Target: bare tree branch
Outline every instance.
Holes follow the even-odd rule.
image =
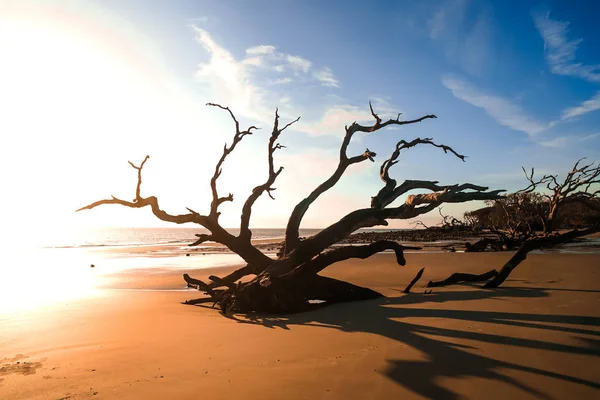
[[[496,276],[483,286],[486,288],[494,288],[500,286],[510,274],[521,262],[525,260],[529,252],[536,249],[547,246],[551,246],[567,242],[576,238],[599,232],[600,232],[600,225],[581,230],[576,229],[559,235],[547,236],[539,237],[527,240],[523,244],[504,266],[500,270]]]
[[[411,292],[410,291],[415,284],[419,281],[423,274],[425,268],[422,268],[416,275],[403,292],[407,294]]]
[[[494,269],[482,274],[478,275],[466,273],[454,273],[449,277],[442,281],[430,281],[426,287],[438,287],[451,285],[466,282],[477,282],[486,281],[493,278],[498,275],[498,271]]]
[[[151,208],[154,215],[163,221],[181,224],[190,222],[203,225],[207,222],[207,217],[194,212],[188,214],[172,215],[160,209],[157,198],[153,196],[146,198],[141,197],[142,170],[149,157],[148,154],[139,167],[129,161],[129,164],[138,171],[138,178],[136,188],[136,198],[131,202],[116,198],[115,196],[111,196],[111,199],[100,200],[80,208],[75,211],[90,210],[100,205],[113,204],[117,204],[133,208],[141,208],[149,205]]]
[[[411,224],[413,228],[413,229],[417,229],[417,227],[422,227],[423,229],[427,229],[429,228],[426,224],[419,220],[415,220],[417,221],[413,221]]]
[[[516,193],[530,193],[534,191],[541,185],[545,185],[547,189],[551,191],[551,195],[544,195],[548,202],[548,214],[545,218],[545,233],[551,232],[553,228],[553,223],[561,205],[568,203],[579,202],[590,207],[595,207],[595,203],[588,201],[600,193],[600,190],[593,192],[590,191],[594,185],[600,184],[600,165],[595,165],[595,162],[581,166],[580,163],[586,158],[581,158],[575,164],[571,171],[567,174],[562,182],[559,182],[556,175],[545,175],[536,181],[534,178],[534,168],[529,175],[524,171],[529,184],[525,189],[521,190]]]
[[[210,181],[210,185],[213,199],[211,203],[209,218],[218,219],[219,213],[217,212],[219,205],[226,201],[233,201],[233,195],[231,194],[226,197],[219,197],[216,185],[217,180],[222,172],[222,166],[226,158],[235,148],[240,141],[246,136],[252,134],[252,129],[259,129],[253,125],[244,131],[240,131],[240,126],[239,122],[229,107],[225,107],[215,103],[207,103],[207,106],[213,106],[225,110],[229,113],[235,124],[235,132],[232,143],[229,147],[225,144],[223,149],[223,153],[215,167],[215,171]]]
[[[333,174],[305,198],[296,205],[288,221],[285,238],[285,247],[282,253],[287,254],[294,250],[299,244],[299,227],[304,216],[311,204],[323,193],[328,190],[336,184],[350,165],[367,160],[373,161],[376,154],[368,149],[362,154],[349,158],[347,154],[347,149],[353,136],[357,132],[374,132],[389,125],[404,125],[417,123],[427,119],[438,118],[434,115],[427,115],[414,120],[399,121],[399,113],[397,119],[391,119],[382,123],[380,117],[374,112],[371,103],[370,106],[371,113],[376,121],[372,126],[363,126],[355,122],[350,127],[346,126],[346,133],[340,147],[339,163]]]
[[[201,239],[191,244],[198,245],[206,240],[213,240],[224,245],[232,251],[239,255],[247,262],[254,265],[261,265],[268,266],[274,261],[249,243],[239,243],[234,236],[221,227],[215,219],[208,216],[202,215],[193,210],[188,208],[189,214],[183,214],[173,215],[166,212],[159,207],[158,200],[154,195],[146,198],[141,197],[142,168],[149,157],[148,155],[138,167],[130,162],[130,165],[138,171],[138,179],[136,189],[136,199],[132,202],[126,201],[112,196],[110,199],[100,200],[85,206],[75,211],[90,210],[100,205],[111,204],[117,204],[132,208],[142,208],[146,206],[150,206],[154,215],[161,220],[178,224],[189,223],[195,223],[203,226],[211,232],[211,235],[197,236]],[[207,236],[212,237],[208,239]]]
[[[399,117],[384,122],[375,112],[371,103],[369,107],[375,122],[371,127],[354,123],[346,128],[346,133],[340,147],[338,166],[332,175],[311,192],[309,196],[297,204],[288,221],[285,244],[278,260],[273,260],[252,245],[249,224],[252,208],[257,199],[265,192],[272,198],[275,181],[284,168],[274,166],[274,152],[285,147],[277,142],[282,132],[298,121],[294,120],[280,128],[277,110],[268,145],[268,175],[265,183],[256,186],[244,204],[242,211],[239,236],[233,236],[220,225],[218,208],[222,203],[233,200],[233,194],[218,196],[217,183],[226,159],[244,137],[253,133],[254,125],[242,132],[239,122],[230,108],[209,102],[208,105],[227,111],[236,126],[231,145],[225,145],[210,182],[212,198],[209,215],[202,215],[188,207],[188,214],[172,215],[160,210],[156,197],[143,198],[141,194],[142,170],[148,157],[138,166],[130,163],[138,172],[135,201],[129,202],[114,197],[93,203],[80,209],[90,209],[102,204],[118,204],[134,208],[150,205],[155,215],[163,220],[177,223],[194,222],[203,226],[210,232],[197,234],[197,240],[190,245],[198,245],[210,240],[221,243],[246,261],[247,265],[224,277],[210,276],[210,284],[184,274],[184,279],[189,285],[207,293],[214,304],[219,304],[223,312],[238,311],[294,312],[311,309],[310,299],[321,299],[329,303],[381,297],[376,291],[317,275],[325,268],[337,262],[351,258],[366,258],[384,250],[394,250],[399,265],[405,265],[404,250],[411,248],[392,241],[379,241],[367,245],[344,247],[329,250],[331,246],[360,228],[387,224],[387,219],[409,219],[426,213],[445,203],[455,203],[476,200],[500,199],[502,190],[489,191],[484,187],[468,183],[442,186],[436,181],[405,181],[397,187],[388,170],[396,163],[401,151],[422,144],[428,144],[453,154],[464,161],[465,157],[446,145],[436,144],[429,138],[398,142],[395,150],[379,170],[388,190],[375,196],[376,206],[353,211],[337,222],[305,240],[299,239],[299,226],[310,205],[323,193],[335,185],[350,165],[368,160],[374,161],[376,154],[367,148],[361,155],[349,156],[346,151],[355,132],[374,132],[387,126],[413,124],[436,116],[428,115],[414,120],[400,121]],[[385,208],[401,195],[416,189],[432,192],[410,195],[400,206]],[[249,275],[257,275],[248,281],[238,281]],[[207,303],[209,299],[196,299],[193,303]],[[584,171],[586,166],[578,168]]]
[[[240,232],[239,237],[250,242],[251,232],[249,229],[249,223],[253,206],[256,200],[266,191],[270,198],[274,199],[271,192],[275,190],[272,186],[279,175],[283,171],[283,167],[279,167],[276,172],[274,165],[274,152],[279,149],[284,148],[281,144],[277,143],[278,138],[283,131],[295,123],[299,121],[300,117],[286,124],[283,128],[279,129],[279,115],[276,109],[273,129],[268,144],[268,176],[267,181],[263,184],[255,187],[243,206],[242,210]]]
[[[422,247],[404,246],[394,241],[384,240],[380,240],[367,245],[353,246],[346,246],[336,249],[328,251],[319,255],[310,261],[297,267],[297,273],[307,273],[316,274],[330,265],[338,262],[352,258],[358,258],[365,259],[377,253],[387,250],[394,250],[398,264],[404,266],[406,263],[403,252],[404,250],[409,249],[420,250]]]
[[[392,202],[399,195],[392,195],[397,183],[395,179],[390,178],[389,173],[390,168],[397,163],[401,150],[409,149],[420,144],[428,144],[442,149],[446,153],[451,152],[464,162],[466,156],[459,154],[450,147],[445,145],[439,145],[433,142],[431,138],[417,138],[409,142],[402,140],[398,142],[394,150],[389,158],[383,162],[380,168],[380,178],[385,182],[385,186],[381,189],[377,195],[371,198],[371,206],[375,208],[382,208]]]
[[[298,247],[289,254],[290,264],[286,265],[274,265],[266,270],[275,275],[283,273],[297,265],[307,262],[332,245],[345,238],[357,229],[381,225],[387,225],[386,219],[410,219],[426,213],[445,203],[460,203],[475,200],[489,200],[501,198],[500,194],[503,190],[489,191],[463,192],[461,191],[475,186],[469,184],[447,186],[445,191],[435,193],[410,196],[405,203],[396,208],[372,209],[374,208],[356,210],[348,214],[340,220],[300,243]]]
[[[136,196],[134,200],[133,201],[135,202],[142,198],[140,194],[141,192],[142,174],[142,170],[146,161],[150,158],[148,154],[146,156],[142,162],[139,167],[135,165],[130,161],[127,162],[132,166],[132,167],[138,171],[138,180],[136,190]]]
[[[192,247],[193,246],[197,246],[207,241],[216,241],[214,237],[212,235],[206,234],[196,234],[195,236],[199,238],[194,242],[188,245],[188,246]]]

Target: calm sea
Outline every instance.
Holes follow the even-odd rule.
[[[150,274],[167,269],[172,269],[182,273],[190,270],[217,267],[243,265],[244,261],[238,256],[229,252],[220,251],[211,246],[193,247],[188,246],[202,230],[185,228],[104,228],[75,231],[58,231],[53,234],[22,235],[14,234],[3,238],[4,249],[0,254],[0,323],[3,316],[31,307],[38,307],[56,302],[64,302],[82,296],[89,296],[93,293],[103,293],[100,288],[107,287],[105,283],[115,279],[128,279],[124,272],[135,270]],[[583,244],[567,245],[560,249],[546,250],[573,253],[600,251],[600,238]],[[253,237],[257,239],[281,239],[284,235],[284,229],[253,229]],[[305,229],[300,232],[301,236],[309,236],[319,231],[315,229]],[[274,254],[276,246],[263,250]],[[181,291],[186,288],[182,280]],[[372,232],[376,229],[365,229]]]
[[[188,245],[196,240],[195,234],[208,233],[206,230],[194,228],[97,228],[70,232],[57,236],[44,238],[44,242],[39,247],[47,248],[87,248],[113,246],[141,246],[175,244]],[[285,229],[252,229],[253,239],[282,239],[285,233]],[[309,236],[320,231],[320,229],[300,229],[300,236]],[[239,229],[227,229],[234,235],[239,234]]]
[[[134,270],[152,274],[168,268],[182,272],[206,268],[243,265],[244,261],[238,256],[229,252],[219,251],[212,247],[188,247],[196,239],[195,234],[204,233],[201,229],[179,228],[99,228],[95,229],[65,230],[56,229],[50,234],[38,232],[26,235],[14,234],[2,237],[3,250],[0,254],[0,322],[3,313],[14,313],[29,307],[37,307],[54,302],[61,302],[95,293],[112,279],[126,279],[122,273]],[[253,229],[253,239],[283,239],[284,229]],[[309,236],[319,231],[318,229],[304,229],[300,231],[301,236]],[[183,280],[181,289],[186,288]],[[231,234],[238,234],[233,228]],[[277,251],[274,246],[270,251]]]

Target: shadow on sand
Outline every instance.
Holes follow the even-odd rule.
[[[544,393],[502,372],[504,370],[525,372],[600,389],[600,383],[586,380],[564,374],[503,361],[466,351],[476,348],[442,340],[446,338],[467,339],[476,342],[483,342],[582,355],[600,356],[600,340],[579,337],[586,346],[582,347],[533,339],[512,337],[487,333],[428,326],[400,321],[406,317],[441,318],[465,321],[465,326],[472,321],[589,335],[600,336],[600,330],[585,329],[580,327],[600,327],[600,317],[497,312],[418,308],[411,305],[435,302],[457,301],[461,302],[489,298],[529,298],[550,296],[546,289],[526,288],[503,288],[494,291],[477,290],[453,291],[428,294],[412,294],[363,302],[340,304],[305,313],[280,317],[252,315],[234,319],[241,323],[257,324],[270,328],[290,329],[293,325],[313,325],[322,328],[338,329],[347,332],[365,332],[384,336],[412,347],[422,352],[427,360],[388,360],[389,365],[384,374],[406,388],[427,398],[436,399],[458,399],[461,395],[437,384],[439,377],[475,377],[504,382],[515,386],[532,396],[547,399],[553,398],[550,394]]]

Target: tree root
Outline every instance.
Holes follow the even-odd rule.
[[[220,307],[224,314],[257,312],[274,313],[293,313],[311,310],[316,307],[335,303],[365,300],[383,297],[378,292],[343,281],[317,275],[306,275],[292,280],[284,279],[271,279],[271,284],[262,286],[260,280],[253,280],[249,282],[234,285],[224,290],[212,289],[202,281],[185,274],[184,278],[189,285],[207,293],[210,297],[188,301],[184,304],[198,304],[212,302]]]

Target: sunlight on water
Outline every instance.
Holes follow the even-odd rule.
[[[31,237],[31,231],[20,234],[14,229],[9,237],[2,236],[6,251],[0,255],[0,316],[10,316],[25,310],[40,309],[51,305],[99,295],[109,286],[107,282],[124,272],[140,269],[174,269],[189,270],[201,268],[238,265],[243,262],[239,256],[232,254],[209,254],[203,255],[202,250],[186,256],[192,250],[184,244],[185,239],[194,235],[183,230],[145,229],[105,229],[83,230],[57,229],[53,233],[38,231],[35,237]]]
[[[0,314],[15,312],[33,308],[37,308],[57,303],[98,294],[95,288],[96,278],[93,269],[85,264],[86,258],[82,251],[47,251],[39,249],[22,247],[12,249],[4,255],[0,269]]]

